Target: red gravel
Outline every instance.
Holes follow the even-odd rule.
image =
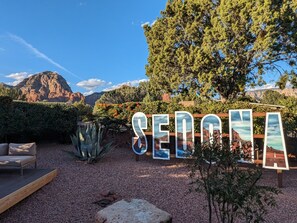
[[[207,222],[207,214],[206,203],[203,194],[193,193],[188,194],[188,168],[184,160],[174,158],[169,161],[157,160],[153,160],[151,156],[141,156],[139,162],[136,162],[134,154],[131,149],[125,148],[118,148],[108,155],[98,163],[92,165],[77,161],[63,150],[72,151],[72,145],[49,144],[45,145],[38,145],[38,168],[58,168],[58,176],[50,183],[16,205],[0,215],[0,223],[16,223],[21,222],[25,223],[70,222],[94,222],[95,213],[103,208],[94,203],[102,198],[108,191],[112,191],[117,199],[126,198],[133,198],[144,199],[162,209],[170,213],[173,217],[173,222],[189,223],[196,222]],[[297,174],[296,170],[285,171],[284,178],[284,183],[283,194],[278,196],[278,207],[272,210],[267,217],[268,222],[297,222]],[[276,186],[276,171],[270,170],[264,170],[263,181],[266,185]]]

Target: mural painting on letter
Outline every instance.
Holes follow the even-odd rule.
[[[142,129],[147,129],[147,118],[145,114],[141,112],[138,112],[134,114],[132,118],[132,123],[133,129],[135,133],[136,137],[132,137],[132,148],[134,152],[138,155],[141,155],[147,152],[148,146],[147,139]]]
[[[232,150],[239,149],[240,149],[241,158],[238,162],[253,162],[254,158],[253,135],[253,131],[252,110],[250,109],[241,109],[239,110],[229,110],[229,125],[230,145]]]
[[[194,119],[192,115],[188,112],[184,111],[176,111],[175,114],[175,127],[176,125],[175,132],[175,139],[176,157],[179,158],[187,158],[191,157],[194,151]]]
[[[165,125],[169,125],[169,115],[167,114],[155,114],[153,115],[152,115],[153,135],[152,139],[153,141],[153,149],[152,147],[153,153],[153,158],[156,159],[169,160],[170,158],[170,150],[162,147],[165,146],[161,144],[165,143],[169,143],[170,141],[169,135],[169,131],[165,130],[162,130],[162,126]]]
[[[281,120],[281,116],[279,112],[275,113],[267,113],[266,116],[265,141],[264,139],[264,151],[263,166],[264,168],[275,169],[282,169],[287,170],[289,169],[288,160],[285,142],[284,137],[283,128]]]
[[[263,168],[278,169],[288,170],[289,166],[285,142],[281,117],[280,112],[267,112],[266,117],[263,159]],[[240,110],[229,110],[229,125],[230,149],[235,149],[239,148],[242,156],[240,162],[254,162],[254,151],[252,109],[242,109]],[[191,114],[185,111],[177,111],[175,114],[175,136],[176,158],[188,158],[192,156],[194,151],[194,120]],[[169,126],[169,114],[154,114],[152,117],[152,151],[154,159],[170,160],[170,154],[169,143],[170,135],[168,130],[162,130],[162,126]],[[201,143],[215,143],[222,145],[222,126],[221,119],[216,115],[210,114],[204,116],[201,121]],[[147,118],[145,114],[141,112],[136,112],[132,118],[132,126],[136,136],[132,138],[132,150],[138,155],[146,154],[148,147],[147,137],[142,129],[147,129]]]
[[[213,114],[209,114],[209,115],[204,116],[201,121],[201,143],[206,143],[208,142],[213,143],[213,139],[214,141],[215,139],[217,144],[222,144],[222,127],[221,120],[218,116]]]

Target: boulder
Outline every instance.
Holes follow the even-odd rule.
[[[151,204],[145,200],[139,199],[134,199],[130,200],[122,200],[115,203],[103,209],[96,214],[96,223],[172,223],[172,218],[170,214],[162,210]]]

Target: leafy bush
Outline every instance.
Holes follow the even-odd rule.
[[[135,102],[142,101],[146,95],[146,91],[144,88],[138,87],[133,87],[125,85],[117,89],[105,92],[98,100],[98,103],[116,103]]]
[[[25,98],[25,97],[22,93],[20,89],[13,88],[3,85],[5,84],[0,83],[0,97],[5,96],[9,97],[15,100],[24,100]]]
[[[286,96],[276,91],[271,90],[267,90],[264,94],[262,99],[261,102],[263,103],[279,105],[285,106],[285,107],[282,111],[282,117],[284,121],[284,125],[287,132],[292,134],[293,135],[297,136],[297,100],[295,97],[291,96]]]
[[[125,120],[123,121],[129,122],[131,121],[133,114],[137,111],[141,111],[143,103],[135,102],[126,102],[128,103],[118,104],[106,104],[96,103],[93,110],[93,114],[97,117],[108,117],[112,119]]]
[[[91,121],[95,118],[94,117],[92,113],[93,111],[92,106],[91,106],[87,104],[86,105],[84,101],[80,101],[78,102],[74,102],[73,105],[76,109],[77,107],[78,113],[79,121],[83,121],[85,122],[87,121]]]
[[[191,172],[190,177],[192,181],[191,186],[191,191],[201,192],[205,193],[206,199],[208,204],[209,222],[213,222],[213,214],[215,214],[218,222],[226,223],[225,222],[231,223],[239,221],[242,222],[265,222],[264,218],[267,213],[269,207],[272,207],[276,205],[275,195],[279,194],[280,192],[277,188],[266,186],[262,186],[258,184],[259,180],[261,179],[262,173],[260,168],[248,166],[244,168],[239,166],[238,161],[240,158],[240,150],[238,149],[231,151],[228,143],[222,145],[217,144],[215,139],[213,143],[208,142],[196,147],[194,157],[196,157],[195,161],[191,167]]]
[[[39,141],[45,139],[49,139],[64,142],[70,141],[69,135],[76,130],[78,114],[76,107],[62,103],[31,103],[16,101],[9,103],[4,102],[0,100],[0,139],[3,141],[15,142],[32,141]]]
[[[279,92],[272,90],[268,90],[264,92],[263,95],[262,100],[261,98],[261,103],[272,104],[277,105],[281,102],[279,101],[282,100],[286,98],[286,96],[282,94],[279,93]]]

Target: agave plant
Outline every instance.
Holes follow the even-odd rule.
[[[112,142],[111,142],[104,144],[103,143],[104,136],[106,135],[107,128],[102,125],[99,122],[97,128],[96,123],[87,123],[89,124],[83,126],[79,126],[77,130],[75,135],[70,136],[71,138],[72,144],[74,145],[76,150],[75,149],[74,155],[80,159],[81,160],[87,161],[88,163],[92,163],[97,161],[100,159],[115,147]]]

